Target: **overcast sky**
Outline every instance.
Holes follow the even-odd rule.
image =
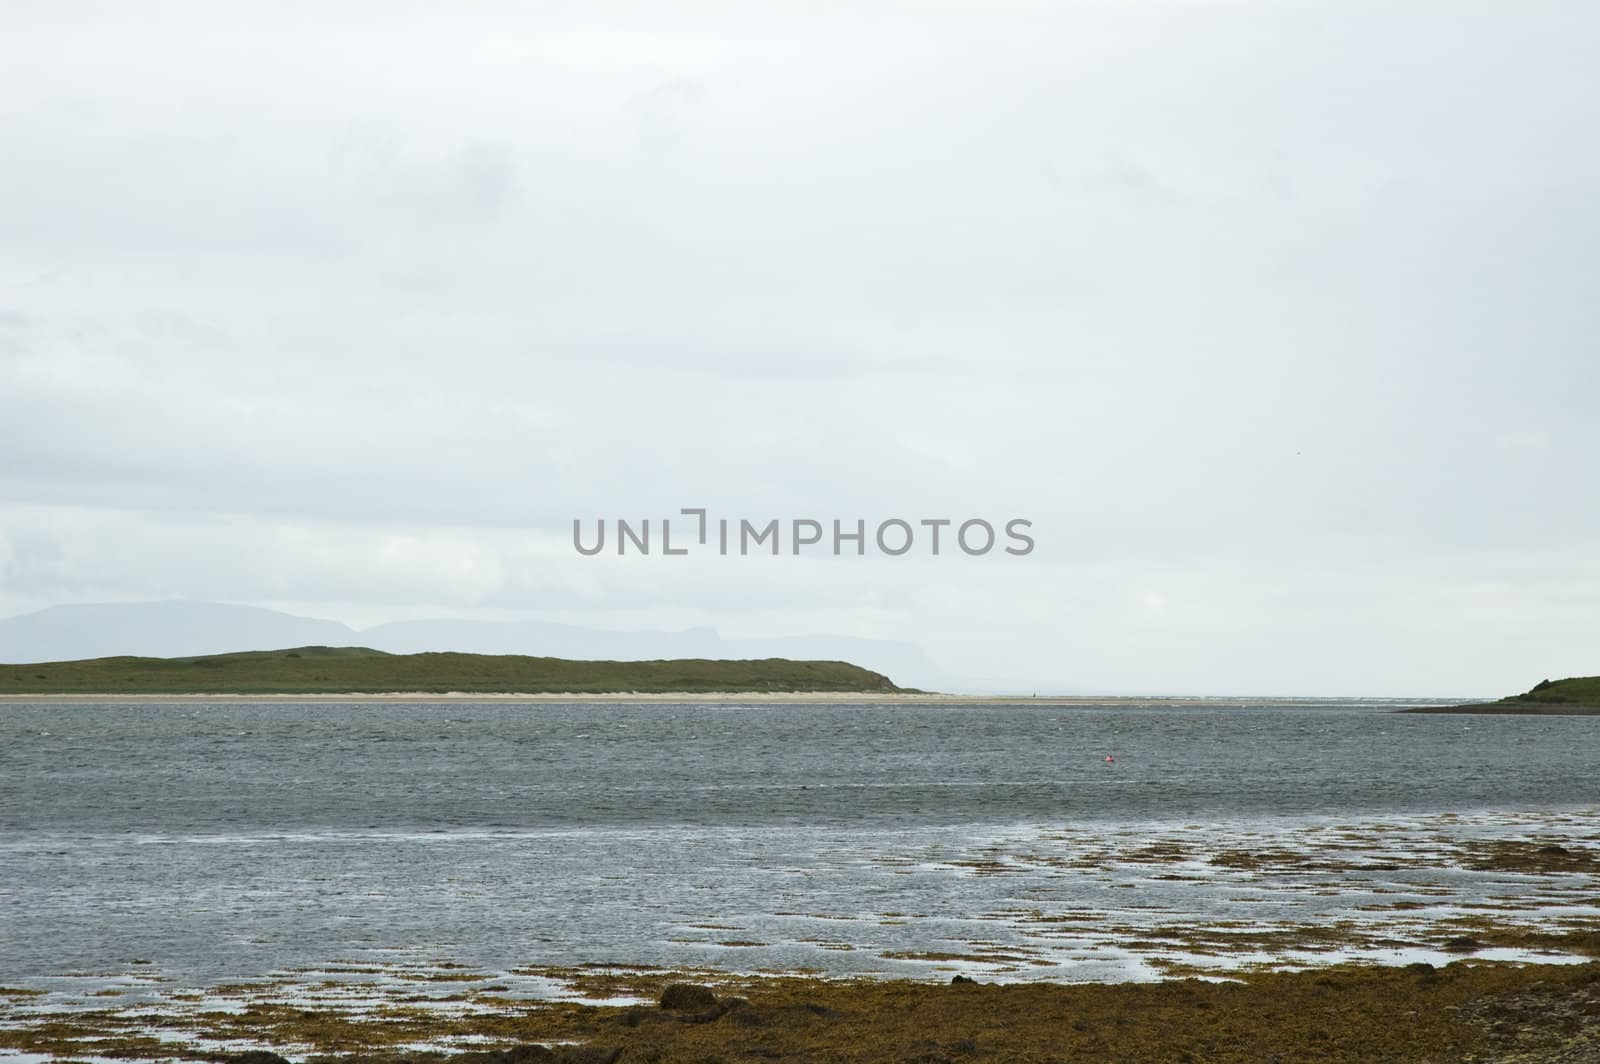
[[[825,633],[915,640],[948,671],[1012,688],[1308,694],[1504,694],[1547,676],[1600,673],[1600,205],[1600,8],[1591,3],[1397,3],[1170,0],[1005,5],[559,4],[77,4],[10,1],[0,8],[0,616],[58,603],[188,598],[259,604],[358,624],[425,616],[542,618],[611,629],[712,625],[729,637]],[[571,547],[572,518],[667,516],[688,505],[732,517],[1032,519],[1038,548],[1029,556],[581,558]]]

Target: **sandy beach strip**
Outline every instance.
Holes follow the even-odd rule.
[[[1162,698],[1135,698],[1123,696],[1022,696],[895,692],[542,692],[537,693],[396,691],[356,693],[179,693],[104,693],[0,694],[0,703],[121,703],[138,702],[171,703],[260,702],[311,703],[335,702],[376,703],[455,702],[701,704],[780,704],[803,703],[831,705],[852,704],[1083,704],[1160,705],[1239,704],[1240,699]]]
[[[921,692],[605,692],[460,692],[395,691],[391,692],[277,693],[2,693],[0,703],[272,703],[348,703],[491,702],[526,703],[747,704],[894,705],[964,705],[971,704],[1149,707],[1243,706],[1294,703],[1318,704],[1345,700],[1339,699],[1203,696],[1062,695],[1018,695]],[[1409,704],[1409,700],[1396,700],[1396,706]],[[1412,704],[1431,704],[1421,699]]]

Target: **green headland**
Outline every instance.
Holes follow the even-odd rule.
[[[1402,712],[1549,715],[1600,715],[1600,677],[1573,677],[1554,681],[1544,680],[1526,692],[1491,702],[1454,706],[1413,708]]]
[[[543,657],[457,653],[390,654],[365,647],[309,647],[180,658],[110,657],[75,661],[0,665],[0,695],[219,694],[223,695],[432,693],[530,693],[900,692],[886,676],[845,662],[778,659],[718,660],[590,661]]]

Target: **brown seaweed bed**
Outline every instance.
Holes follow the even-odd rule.
[[[1135,894],[1181,898],[1189,884],[1237,892],[1237,911],[1142,903],[1095,909],[1021,906],[968,922],[970,934],[903,944],[925,913],[796,913],[812,946],[845,954],[866,950],[906,968],[901,978],[740,967],[761,941],[745,922],[709,919],[680,927],[682,936],[715,944],[725,961],[698,969],[601,966],[477,969],[444,960],[349,960],[230,985],[190,987],[137,960],[120,971],[64,973],[0,991],[0,1064],[42,1064],[47,1061],[198,1060],[277,1064],[268,1052],[294,1059],[527,1064],[540,1060],[704,1061],[769,1060],[834,1061],[1098,1060],[1155,1061],[1600,1061],[1600,833],[1591,812],[1492,825],[1448,815],[1398,823],[1320,824],[1275,834],[1174,829],[1121,838],[1071,833],[1000,839],[974,853],[940,858],[953,876],[1098,876]],[[691,1010],[657,1007],[667,985],[688,979],[709,989]],[[1283,905],[1306,898],[1339,902],[1331,907]],[[894,934],[897,947],[872,937],[873,928]],[[1105,980],[1108,961],[1124,982]]]
[[[1600,964],[1533,966],[1465,961],[1445,966],[1338,966],[1315,971],[1248,974],[1237,981],[1174,980],[1151,984],[982,984],[963,979],[943,986],[899,980],[858,981],[720,977],[684,988],[681,973],[602,971],[561,973],[581,996],[648,998],[649,1003],[620,1007],[582,1001],[519,1002],[484,991],[463,996],[460,1011],[395,1004],[356,1014],[262,997],[233,1012],[36,1015],[29,1024],[8,1026],[0,1040],[23,1061],[165,1059],[282,1064],[263,1047],[314,1062],[372,1061],[381,1064],[613,1064],[617,1062],[890,1061],[949,1064],[961,1061],[1512,1061],[1578,1064],[1600,1060]]]

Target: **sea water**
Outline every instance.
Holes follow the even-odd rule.
[[[356,966],[374,973],[449,963],[496,975],[584,963],[947,978],[954,969],[1000,978],[1150,978],[1159,950],[1128,936],[1165,925],[1310,926],[1349,921],[1424,923],[1492,901],[1546,920],[1594,913],[1593,879],[1474,871],[1426,857],[1489,838],[1600,840],[1599,718],[1402,715],[1391,702],[1217,702],[1193,704],[533,704],[437,703],[0,704],[0,985],[72,993],[108,986],[206,987]],[[1241,852],[1340,853],[1339,867],[1237,868],[1217,856]],[[1392,943],[1366,951],[1378,961],[1413,957]],[[1244,961],[1296,962],[1292,947],[1270,957],[1240,950]],[[1386,926],[1371,941],[1407,937]]]

